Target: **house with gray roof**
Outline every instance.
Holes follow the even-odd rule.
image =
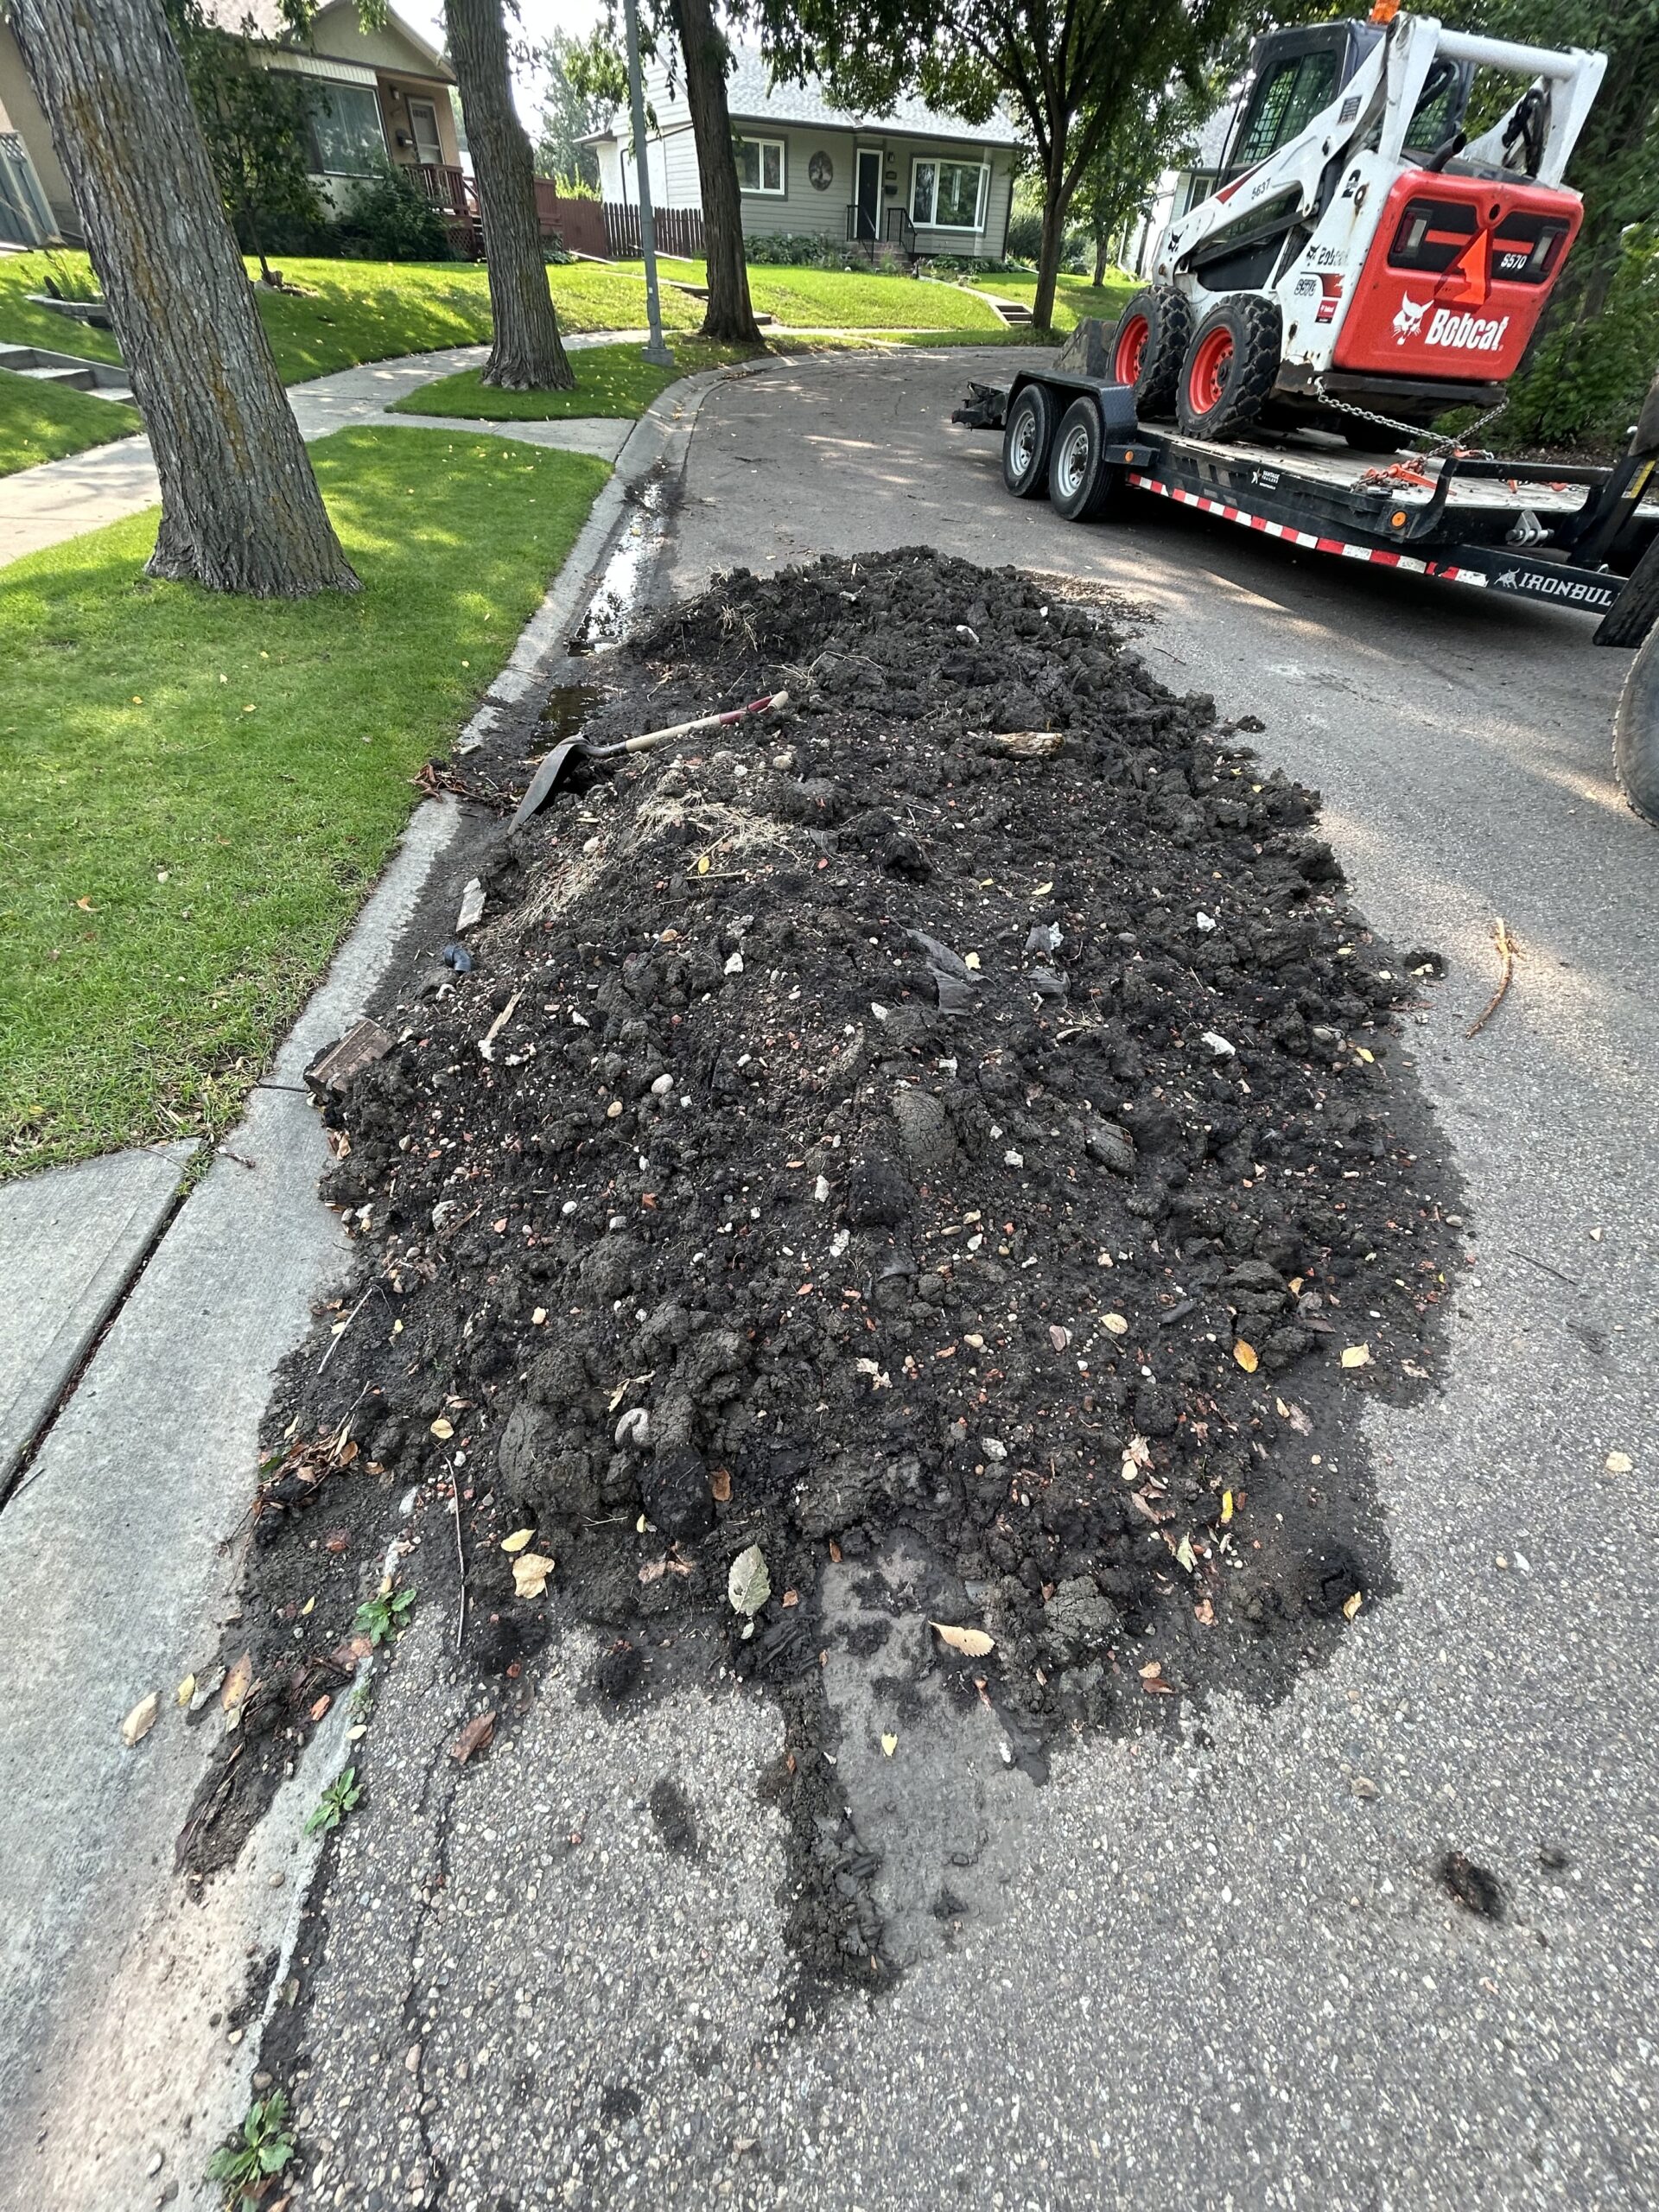
[[[727,82],[747,234],[811,234],[875,254],[947,254],[1001,259],[1005,249],[1013,185],[1023,148],[1020,132],[999,116],[979,126],[911,98],[884,116],[856,114],[836,106],[819,83],[772,85],[766,63],[753,48],[738,47]],[[655,206],[701,210],[701,191],[683,70],[675,55],[672,66],[659,58],[645,64],[645,95],[656,122],[647,146],[649,189]],[[624,112],[587,138],[598,156],[602,195],[609,202],[638,203],[633,146]]]

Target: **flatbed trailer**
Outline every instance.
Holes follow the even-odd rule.
[[[1316,552],[1596,615],[1595,643],[1637,646],[1659,616],[1659,423],[1647,409],[1627,454],[1607,467],[1523,461],[1456,450],[1435,456],[1356,453],[1336,435],[1309,428],[1224,443],[1183,435],[1173,427],[1137,421],[1132,388],[1062,367],[1021,370],[1007,388],[976,384],[953,421],[1003,431],[1003,480],[1014,496],[1047,495],[1068,520],[1093,520],[1120,511],[1130,493],[1146,493]]]

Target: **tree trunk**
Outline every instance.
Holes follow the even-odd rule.
[[[1095,289],[1099,289],[1104,283],[1107,266],[1109,239],[1106,232],[1097,234],[1095,241],[1096,253],[1092,283]]]
[[[1069,195],[1065,189],[1064,171],[1065,132],[1063,129],[1056,135],[1054,156],[1044,178],[1044,200],[1033,320],[1035,327],[1046,330],[1052,327],[1059,261],[1064,241],[1065,221]]]
[[[161,479],[163,515],[149,574],[259,596],[295,596],[359,587],[331,525],[259,319],[191,103],[180,57],[156,0],[15,0],[10,20],[51,130],[102,282]]]
[[[702,332],[709,339],[735,344],[760,344],[748,289],[740,194],[726,86],[727,44],[716,24],[709,0],[672,0],[673,20],[683,55],[686,92],[696,147],[703,216],[708,303]]]
[[[493,327],[493,347],[481,377],[484,384],[513,390],[573,389],[576,381],[561,341],[541,242],[530,143],[514,107],[501,0],[444,0],[447,29],[477,181]]]

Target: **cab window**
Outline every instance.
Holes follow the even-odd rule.
[[[1287,57],[1275,65],[1258,86],[1230,167],[1235,169],[1255,166],[1301,132],[1315,115],[1330,104],[1337,91],[1338,54],[1328,49]]]

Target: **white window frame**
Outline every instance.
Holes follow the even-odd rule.
[[[781,198],[787,196],[787,156],[786,141],[784,137],[739,132],[734,135],[739,146],[754,145],[759,150],[757,174],[761,181],[753,188],[743,182],[741,171],[739,175],[740,189],[741,196]],[[773,188],[765,184],[765,149],[775,146],[779,154],[779,184]]]
[[[963,235],[981,235],[984,232],[988,198],[989,160],[984,156],[977,160],[918,153],[912,157],[912,174],[908,205],[912,223],[918,228],[931,229]],[[944,167],[978,169],[979,181],[976,199],[976,220],[970,225],[942,224],[934,219],[938,205],[938,173]],[[933,169],[933,187],[928,215],[925,218],[916,211],[917,169],[925,164]]]

